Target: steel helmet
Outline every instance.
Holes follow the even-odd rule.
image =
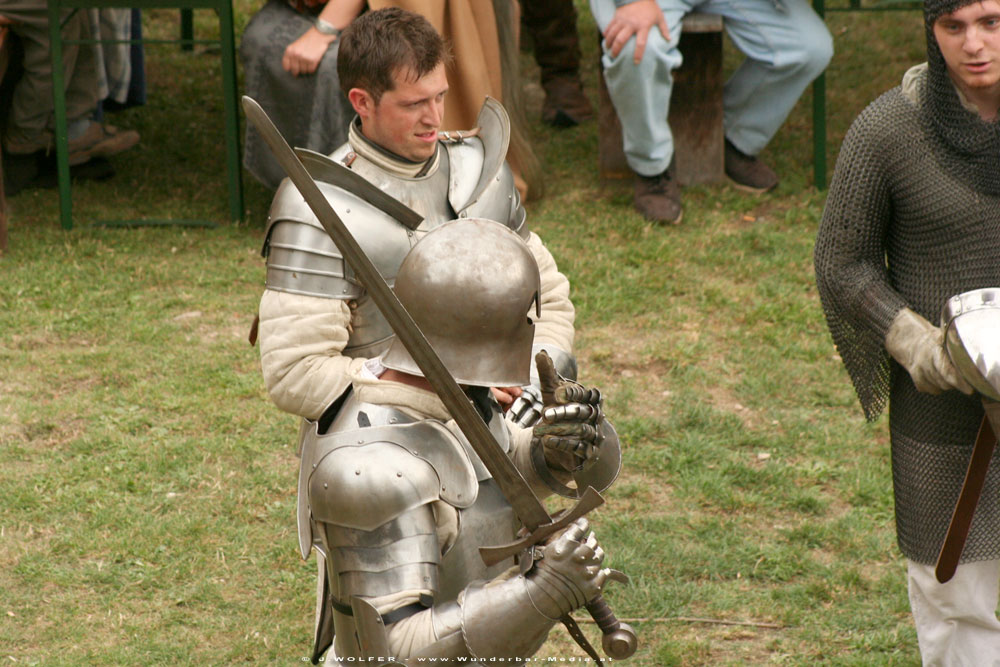
[[[540,280],[538,268],[530,249],[517,234],[499,223],[488,219],[469,218],[450,221],[427,233],[406,255],[397,273],[394,289],[397,296],[449,371],[458,383],[476,386],[519,386],[528,384],[534,331],[533,317],[540,314]],[[423,374],[397,336],[383,355],[382,364],[389,368],[417,375]]]

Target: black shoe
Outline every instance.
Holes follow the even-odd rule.
[[[3,177],[3,185],[6,196],[14,196],[23,189],[30,186],[39,173],[39,160],[44,157],[44,150],[37,153],[19,154],[4,152],[2,161]]]
[[[738,189],[757,194],[762,194],[775,188],[780,181],[773,170],[755,157],[746,155],[737,149],[727,138],[724,149],[724,168],[727,175]]]
[[[680,223],[683,215],[679,185],[669,169],[660,174],[649,177],[636,174],[634,182],[634,207],[647,219],[655,222],[675,225]]]
[[[22,155],[4,153],[3,158],[3,176],[5,196],[13,196],[24,189],[39,188],[55,189],[58,185],[56,155],[52,152],[40,151],[32,154]],[[94,158],[86,162],[69,167],[71,180],[92,180],[103,181],[111,178],[116,174],[113,165],[105,158]]]
[[[579,124],[594,117],[594,110],[589,100],[584,93],[581,81],[577,78],[562,76],[544,83],[545,97],[542,109],[542,121],[554,127],[571,127]]]

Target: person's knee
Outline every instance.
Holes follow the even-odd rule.
[[[646,81],[654,81],[658,76],[663,77],[662,71],[668,73],[680,66],[682,59],[679,51],[673,43],[664,38],[656,26],[649,31],[644,52],[639,63],[634,62],[637,43],[635,35],[629,39],[617,56],[612,56],[609,50],[605,47],[605,70],[611,76],[636,77]]]
[[[817,75],[826,69],[834,54],[833,38],[825,26],[821,25],[808,36],[804,48],[804,65],[812,74]]]
[[[789,45],[782,59],[787,68],[807,73],[811,77],[817,76],[824,71],[832,58],[834,49],[832,37],[822,21],[818,21],[811,25],[807,23],[799,26],[796,43]]]
[[[242,35],[240,40],[239,51],[241,58],[245,61],[254,58],[255,55],[261,53],[265,48],[267,37],[267,31],[258,27],[252,20],[247,26]]]

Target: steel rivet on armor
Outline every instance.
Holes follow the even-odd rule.
[[[398,477],[402,477],[402,473],[397,471],[396,476]]]
[[[360,469],[356,470],[355,473],[356,475],[360,475],[361,473]]]
[[[346,208],[348,209],[345,209],[345,213],[349,214],[351,212],[350,208]]]
[[[324,483],[323,485],[325,489],[328,488],[328,483]]]

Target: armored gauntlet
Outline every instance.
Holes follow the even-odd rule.
[[[551,620],[556,620],[587,603],[601,593],[609,571],[601,568],[605,553],[599,545],[586,519],[580,518],[552,539],[541,549],[536,551],[535,567],[525,576],[528,595],[534,609]]]
[[[531,383],[521,387],[522,394],[513,402],[507,415],[508,419],[515,424],[524,428],[530,428],[540,420],[543,404],[537,367],[531,370]],[[532,349],[534,353],[546,352],[551,359],[552,365],[560,376],[564,379],[574,381],[577,376],[577,364],[573,355],[558,348],[547,345],[534,344]]]
[[[566,380],[558,375],[548,354],[544,350],[535,355],[539,375],[542,406],[540,421],[533,427],[532,448],[542,447],[546,464],[554,470],[566,472],[577,472],[587,469],[596,459],[604,436],[599,428],[604,419],[601,393],[596,389],[588,389],[575,382]]]
[[[598,596],[609,577],[614,578],[611,570],[602,568],[604,554],[585,519],[581,518],[553,537],[543,546],[536,546],[533,551],[534,565],[527,574],[500,577],[488,583],[476,582],[467,587],[460,599],[460,608],[438,613],[438,623],[435,628],[438,637],[446,638],[449,631],[461,633],[470,654],[480,658],[506,658],[530,656],[540,647],[553,624],[559,619]]]

